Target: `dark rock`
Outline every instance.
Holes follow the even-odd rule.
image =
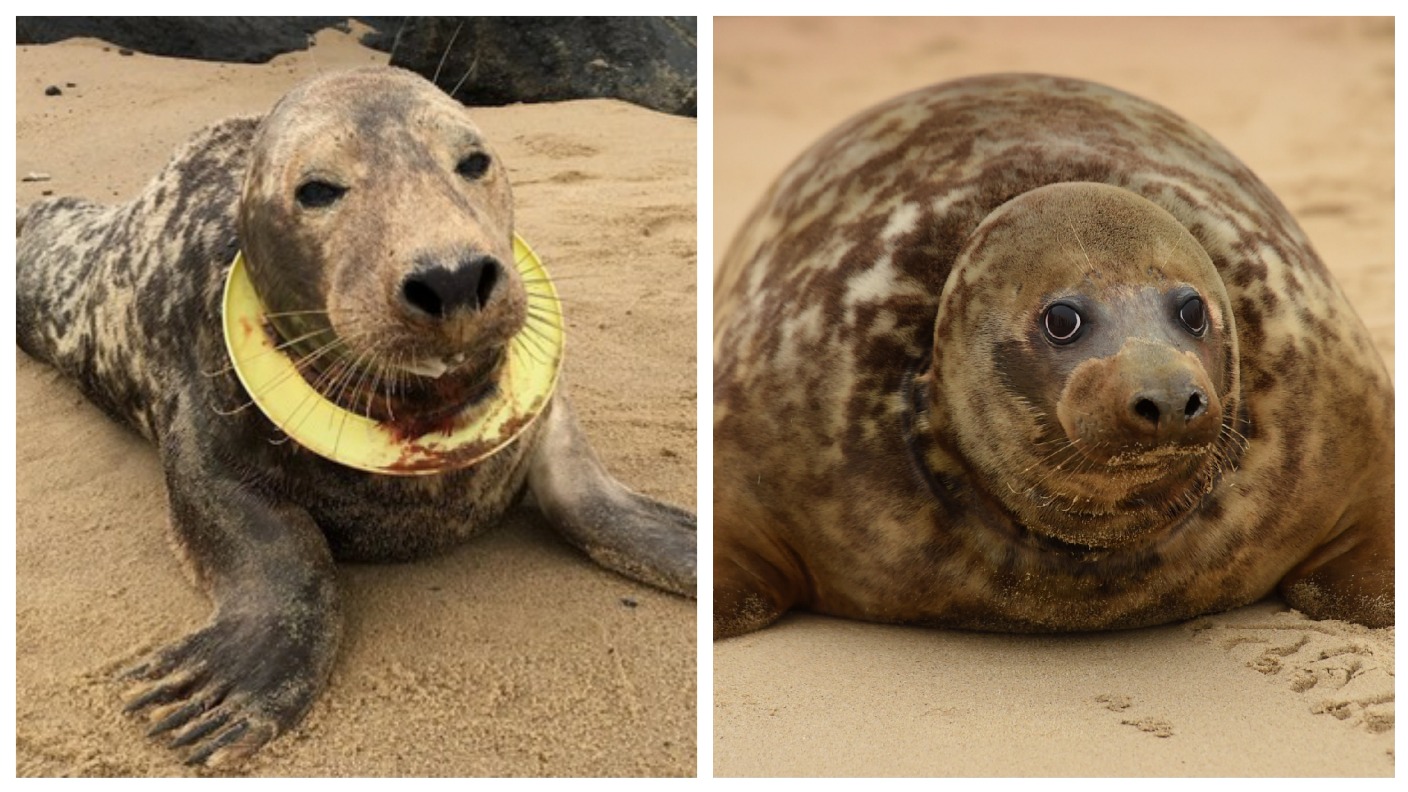
[[[45,96],[57,96],[62,95],[62,91],[58,86],[50,85],[45,90]]]
[[[119,55],[131,55],[134,50],[153,55],[233,62],[259,63],[285,52],[307,49],[311,33],[325,28],[346,25],[346,19],[338,17],[18,17],[16,21],[17,44],[43,44],[75,37],[94,37],[119,46]]]
[[[490,17],[486,18],[409,18],[401,22],[378,18],[364,20],[378,29],[363,39],[366,44],[392,53],[391,63],[421,73],[470,106],[592,98],[615,98],[676,115],[696,116],[696,20],[692,17],[567,18],[559,17]]]

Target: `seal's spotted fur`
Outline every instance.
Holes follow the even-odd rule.
[[[1069,79],[1010,75],[963,79],[899,97],[849,121],[813,146],[770,189],[727,253],[715,282],[715,634],[721,637],[760,628],[792,606],[863,619],[1022,631],[1100,629],[1160,623],[1248,603],[1278,587],[1291,603],[1317,617],[1344,618],[1377,626],[1393,623],[1392,385],[1365,329],[1285,208],[1249,170],[1209,136],[1163,108],[1102,86]],[[1004,356],[1037,348],[1014,340],[1006,350],[992,342],[1013,328],[953,324],[959,314],[999,316],[1022,297],[1023,280],[984,279],[955,268],[981,255],[1021,256],[1010,240],[994,254],[974,230],[1005,203],[1058,182],[1114,185],[1163,209],[1192,236],[1220,277],[1231,315],[1218,320],[1231,341],[1228,377],[1211,372],[1228,404],[1206,484],[1192,483],[1162,523],[1145,523],[1136,535],[1101,535],[1102,515],[1067,520],[1082,541],[1050,527],[1086,507],[1079,498],[1060,499],[1068,471],[1049,463],[1045,518],[1023,520],[1017,514],[1029,489],[990,474],[994,466],[1014,474],[1052,461],[1030,432],[1050,430],[1032,395],[1054,401],[1064,384],[1022,371],[982,372],[982,365],[941,367],[934,361],[985,349]],[[1115,256],[1085,279],[1134,277],[1125,294],[1161,279],[1153,264],[1143,277]],[[1080,234],[1060,226],[1043,231],[1027,253],[1058,245],[1081,257]],[[982,462],[973,451],[986,444],[997,463]],[[1112,471],[1110,489],[1128,494],[1127,485]]]
[[[426,266],[454,267],[460,250],[508,251],[513,230],[511,197],[501,166],[487,156],[456,168],[456,158],[487,151],[463,108],[421,78],[396,69],[369,69],[325,76],[294,90],[268,117],[225,120],[196,135],[135,200],[111,208],[70,198],[38,202],[20,213],[17,251],[17,337],[22,350],[73,377],[92,400],[157,444],[165,471],[175,540],[215,602],[211,624],[155,653],[131,673],[139,685],[127,708],[146,717],[194,762],[217,762],[249,754],[300,719],[328,678],[341,628],[332,559],[396,560],[418,556],[455,544],[491,525],[527,486],[554,526],[603,565],[674,592],[694,593],[694,515],[632,493],[606,473],[592,452],[561,389],[539,420],[501,451],[463,471],[409,477],[368,474],[330,462],[291,443],[255,408],[227,362],[220,315],[222,286],[237,249],[253,250],[265,274],[250,274],[266,305],[295,293],[306,299],[289,332],[324,331],[351,345],[353,331],[338,326],[337,303],[352,302],[354,319],[375,343],[399,333],[428,348],[438,344],[466,357],[481,353],[486,332],[479,317],[506,305],[498,324],[523,323],[521,286],[507,270],[478,311],[430,319],[396,302],[403,277]],[[332,210],[300,211],[295,195],[310,176],[340,182],[348,198]],[[355,364],[322,385],[333,391],[354,379],[356,355],[347,356]],[[429,383],[426,394],[453,378],[453,372]]]

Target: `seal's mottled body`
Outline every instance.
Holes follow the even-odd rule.
[[[462,108],[421,78],[396,69],[366,69],[321,77],[290,92],[268,116],[223,121],[197,134],[134,201],[112,208],[70,198],[39,202],[20,212],[17,251],[17,335],[20,348],[73,378],[92,400],[156,444],[165,470],[175,543],[215,602],[211,624],[148,657],[131,674],[138,686],[127,708],[147,718],[194,762],[220,762],[249,754],[302,718],[328,677],[342,628],[332,559],[400,560],[441,550],[488,528],[528,487],[553,526],[603,565],[676,593],[693,594],[694,515],[631,492],[606,473],[592,452],[560,387],[548,408],[506,447],[470,467],[427,475],[376,475],[340,465],[298,446],[254,406],[231,367],[222,335],[221,294],[236,251],[243,251],[268,321],[303,374],[324,396],[397,427],[444,424],[494,393],[497,361],[534,310],[512,262],[513,211],[506,173]]]
[[[1041,631],[1131,627],[1181,619],[1254,601],[1275,588],[1312,616],[1392,623],[1392,385],[1365,329],[1285,208],[1251,172],[1209,136],[1166,110],[1110,89],[1076,80],[1013,75],[966,79],[905,95],[854,118],[812,147],[771,188],[725,256],[715,282],[715,633],[720,637],[759,628],[793,606],[854,618],[996,630]],[[1037,336],[1039,316],[1013,307],[1044,304],[1079,286],[1126,299],[1166,282],[1203,293],[1215,326],[1183,356],[1201,360],[1228,409],[1188,483],[1148,459],[1138,469],[1079,455],[1070,417],[1054,413],[1081,409],[1057,349]],[[1159,252],[1101,256],[1081,244],[1101,226],[1101,214],[996,241],[1003,224],[1022,217],[1018,199],[1048,184],[1117,186],[1130,204],[1153,204],[1189,233],[1212,268],[1167,275]],[[1038,302],[1047,269],[1026,270],[1023,277],[993,275],[1058,249],[1070,274]],[[1137,223],[1114,233],[1105,252],[1126,250],[1141,232]],[[1166,332],[1147,317],[1132,323],[1131,337]],[[1160,475],[1158,497],[1142,494],[1149,469]],[[1088,201],[1073,187],[1067,209]],[[1225,289],[1227,316],[1215,305]]]

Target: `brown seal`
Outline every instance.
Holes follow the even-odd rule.
[[[500,450],[468,466],[420,475],[376,475],[333,462],[292,441],[256,407],[231,366],[222,332],[222,293],[239,251],[279,348],[323,397],[410,436],[448,430],[502,394],[509,357],[546,310],[515,263],[512,195],[503,165],[462,107],[419,76],[379,67],[324,76],[292,91],[265,117],[228,119],[197,134],[133,202],[113,207],[67,198],[35,203],[20,213],[17,252],[17,336],[21,348],[72,377],[94,402],[156,443],[165,473],[175,542],[215,604],[210,624],[152,654],[129,673],[137,684],[127,705],[191,762],[213,764],[246,756],[300,720],[326,682],[342,630],[333,559],[392,560],[423,556],[467,539],[490,526],[528,490],[553,527],[602,565],[676,593],[693,594],[695,568],[694,515],[632,492],[608,474],[590,449],[561,385]]]
[[[1092,630],[1157,624],[1247,604],[1275,590],[1308,615],[1382,626],[1393,624],[1393,385],[1362,324],[1287,211],[1245,166],[1202,131],[1163,108],[1099,85],[1044,76],[1004,75],[960,80],[905,95],[857,116],[810,148],[772,187],[726,254],[715,289],[715,636],[724,637],[764,627],[791,607],[868,620],[1011,631]]]

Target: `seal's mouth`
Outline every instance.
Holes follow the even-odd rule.
[[[495,394],[508,359],[508,345],[495,345],[475,354],[464,356],[452,367],[440,360],[430,370],[436,372],[433,376],[412,371],[403,364],[399,371],[383,374],[384,383],[375,378],[360,392],[352,391],[337,400],[342,406],[394,427],[397,432],[412,437],[436,430],[445,431],[452,429],[455,421],[467,419],[481,402]]]
[[[435,356],[407,354],[335,360],[335,355],[297,357],[291,342],[281,341],[244,269],[243,256],[237,256],[227,280],[222,314],[227,346],[235,372],[252,400],[275,425],[298,444],[334,461],[365,470],[387,473],[426,473],[467,466],[497,451],[526,429],[551,400],[562,356],[564,329],[555,287],[530,247],[514,236],[515,262],[530,293],[527,315],[507,338],[474,350]]]
[[[1132,474],[1174,474],[1182,470],[1190,463],[1205,457],[1215,450],[1212,442],[1198,445],[1177,445],[1171,444],[1148,447],[1135,446],[1130,448],[1083,450],[1083,456],[1094,464],[1111,472],[1124,472]]]
[[[1106,454],[1063,457],[1058,464],[1044,467],[1015,485],[1007,484],[1007,494],[1028,504],[1027,514],[1036,516],[1024,522],[1031,534],[1091,548],[1108,549],[1137,545],[1157,538],[1158,529],[1176,525],[1222,478],[1227,471],[1236,469],[1245,442],[1232,425],[1225,425],[1217,435],[1217,441],[1196,445],[1165,445]]]

